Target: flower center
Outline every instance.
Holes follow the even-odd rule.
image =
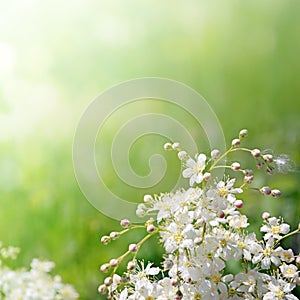
[[[283,299],[284,297],[284,292],[282,291],[278,288],[276,292],[276,297],[280,298],[278,299]]]
[[[221,187],[218,192],[219,196],[225,198],[228,196],[228,191],[226,187]]]
[[[280,226],[272,226],[271,230],[273,234],[279,234],[280,232]]]
[[[179,233],[175,233],[174,235],[174,239],[177,244],[180,244],[183,239],[183,236]]]
[[[264,251],[265,256],[270,256],[272,251],[271,250],[270,248],[266,248]]]

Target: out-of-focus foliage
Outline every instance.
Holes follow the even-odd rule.
[[[298,0],[276,1],[162,1],[59,1],[13,0],[0,3],[0,221],[0,238],[4,243],[19,246],[22,250],[19,260],[28,265],[33,256],[56,261],[58,271],[65,281],[74,284],[84,299],[101,299],[96,292],[97,285],[101,282],[98,266],[119,252],[117,248],[125,248],[128,240],[115,241],[116,248],[107,253],[98,241],[99,236],[117,227],[118,222],[108,219],[91,206],[80,192],[73,173],[71,148],[74,132],[79,119],[85,108],[97,94],[120,81],[147,76],[165,77],[180,81],[192,87],[204,96],[218,116],[228,142],[244,126],[251,132],[246,144],[275,149],[278,154],[285,151],[299,164],[300,124],[300,87],[299,83],[300,65],[300,25],[299,16],[300,4]],[[275,177],[272,184],[282,189],[283,193],[281,200],[265,199],[254,193],[249,193],[249,202],[245,204],[245,209],[249,209],[253,219],[258,219],[262,211],[267,209],[286,218],[288,222],[296,225],[299,219],[299,172]],[[161,137],[148,143],[137,144],[135,157],[140,172],[147,171],[143,164],[149,159],[143,157],[143,146],[163,142]],[[299,240],[289,242],[299,251]],[[115,182],[116,193],[121,192],[117,190],[119,185]]]

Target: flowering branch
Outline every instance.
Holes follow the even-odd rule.
[[[272,189],[268,186],[256,187],[251,186],[254,180],[254,171],[250,169],[243,169],[239,162],[234,162],[228,165],[224,161],[229,154],[238,151],[248,152],[255,160],[257,168],[271,174],[276,170],[280,171],[284,170],[284,162],[290,163],[287,157],[282,155],[275,159],[271,154],[262,152],[258,149],[250,149],[240,146],[241,140],[247,136],[247,130],[240,130],[239,138],[233,139],[230,148],[222,155],[218,149],[212,150],[209,157],[202,153],[192,158],[181,148],[179,143],[165,143],[164,150],[177,151],[183,166],[182,177],[189,179],[190,189],[180,189],[174,193],[166,193],[158,195],[144,195],[144,203],[138,204],[137,215],[141,217],[152,216],[144,225],[132,225],[129,220],[123,219],[120,224],[124,229],[101,238],[102,244],[107,244],[130,230],[142,228],[148,232],[141,241],[135,244],[130,244],[127,251],[118,258],[114,258],[100,267],[100,271],[111,273],[98,288],[100,293],[107,294],[107,299],[140,299],[144,300],[161,299],[260,299],[268,300],[275,299],[298,299],[291,293],[299,281],[300,255],[296,256],[291,249],[285,249],[279,244],[283,239],[300,232],[300,228],[290,232],[290,226],[280,218],[273,217],[267,211],[262,214],[263,223],[260,230],[263,234],[262,240],[258,240],[255,233],[249,233],[245,230],[249,225],[247,216],[239,212],[244,203],[239,197],[247,187],[266,196],[280,197],[281,193],[279,189]],[[155,267],[150,262],[145,266],[144,261],[136,259],[138,251],[145,241],[155,234],[159,235],[161,244],[165,252],[161,266]],[[218,168],[229,169],[243,174],[243,183],[236,187],[236,178],[225,175],[223,179],[213,178],[212,171]],[[225,269],[232,260],[240,263],[241,271],[236,274],[226,274]],[[127,271],[120,276],[116,272],[120,263],[132,254],[132,258],[127,264]]]

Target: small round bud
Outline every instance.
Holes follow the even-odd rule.
[[[251,155],[255,158],[259,158],[261,154],[261,151],[258,149],[255,149],[251,150]]]
[[[139,203],[137,208],[136,213],[138,217],[144,217],[146,213],[146,207],[143,203]]]
[[[225,213],[222,211],[219,216],[219,218],[224,218],[225,217]]]
[[[118,238],[120,234],[119,232],[111,232],[109,236],[110,236],[111,240],[114,240]]]
[[[262,217],[262,219],[266,220],[271,216],[269,212],[263,212]]]
[[[211,177],[211,173],[207,172],[205,174],[204,172],[203,178],[205,181],[209,181]]]
[[[231,164],[231,169],[235,171],[241,170],[240,169],[241,167],[239,163],[237,162],[235,162]]]
[[[254,175],[254,174],[253,170],[249,169],[246,169],[245,171],[245,175],[248,176]]]
[[[170,281],[170,282],[172,286],[176,286],[178,284],[178,280],[176,278],[172,278]]]
[[[144,202],[147,203],[151,202],[153,199],[151,195],[146,194],[145,196],[144,194]]]
[[[122,283],[122,279],[121,276],[117,275],[119,274],[114,274],[112,280],[114,284],[119,285]]]
[[[254,176],[252,175],[248,175],[250,176],[245,176],[244,179],[244,183],[249,184],[251,184],[253,182],[254,178]]]
[[[239,133],[239,138],[241,139],[247,137],[248,134],[248,130],[246,129],[242,129]]]
[[[129,261],[127,265],[127,270],[133,270],[134,269],[136,265],[135,261]]]
[[[214,160],[218,159],[220,156],[220,151],[217,149],[215,149],[211,151],[211,158]]]
[[[117,259],[111,259],[109,263],[110,266],[112,267],[116,267],[118,264],[119,263]]]
[[[179,152],[178,153],[178,157],[181,161],[187,159],[188,156],[186,151],[181,151]]]
[[[273,161],[273,156],[270,154],[266,154],[261,157],[263,158],[265,162],[270,163],[274,162]]]
[[[233,139],[231,144],[232,144],[233,147],[238,147],[240,144],[240,139]]]
[[[264,166],[264,163],[262,162],[257,162],[256,166],[258,170],[262,170]]]
[[[101,243],[103,243],[105,245],[109,244],[109,243],[111,240],[112,239],[108,236],[102,236],[101,239]]]
[[[267,196],[271,194],[271,190],[270,187],[266,186],[264,188],[263,186],[260,190],[261,193]]]
[[[180,149],[180,143],[176,142],[172,144],[172,149],[175,150],[179,151]]]
[[[112,283],[112,279],[109,275],[109,277],[106,277],[104,281],[104,283],[106,286],[110,286]]]
[[[128,248],[129,251],[131,252],[135,252],[139,249],[138,248],[137,244],[130,244]]]
[[[203,239],[200,237],[196,237],[194,240],[194,244],[199,245],[203,242]]]
[[[130,221],[127,219],[122,219],[120,222],[121,227],[126,228],[128,228],[130,224]]]
[[[163,264],[164,266],[164,270],[168,270],[172,268],[173,266],[173,262],[170,260],[166,260],[166,262],[165,260]]]
[[[234,204],[237,209],[241,209],[243,206],[243,201],[241,200],[236,200],[234,203]]]
[[[168,142],[164,144],[164,150],[169,151],[173,150],[172,145],[172,144]]]
[[[269,175],[273,175],[275,168],[271,166],[268,166],[266,170],[266,173]]]
[[[100,285],[98,288],[98,292],[101,294],[105,294],[107,290],[107,286],[104,284]]]
[[[299,269],[300,265],[300,255],[298,255],[295,260],[296,265]]]
[[[271,192],[271,195],[275,198],[279,198],[281,195],[281,191],[277,189],[273,189]]]
[[[110,266],[108,263],[104,263],[106,264],[102,264],[100,267],[100,272],[107,272],[109,270]]]
[[[154,231],[155,231],[155,226],[153,224],[149,224],[147,227],[147,232],[150,233]]]

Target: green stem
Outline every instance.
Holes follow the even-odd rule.
[[[286,238],[295,234],[299,234],[300,233],[300,229],[298,229],[294,230],[295,231],[289,233],[284,236],[283,236],[279,239],[277,240],[274,246],[275,248],[280,242],[280,241]]]

